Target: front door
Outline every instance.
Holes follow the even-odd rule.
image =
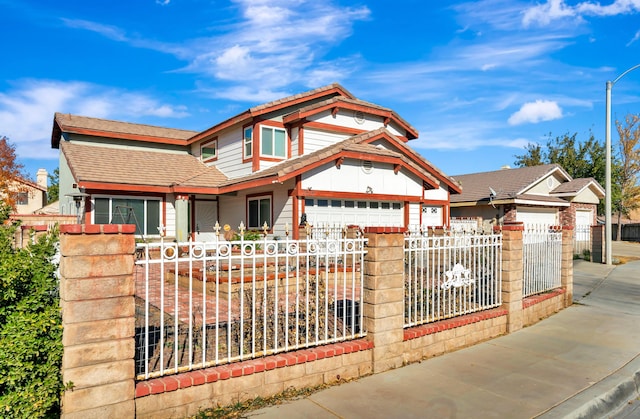
[[[194,223],[196,236],[195,237],[196,241],[200,241],[204,242],[209,241],[213,241],[216,239],[216,235],[214,231],[214,227],[217,221],[217,201],[197,200],[195,202],[195,219]]]

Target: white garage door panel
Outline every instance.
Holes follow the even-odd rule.
[[[332,226],[336,225],[341,226],[347,225],[370,226],[404,226],[404,215],[402,204],[395,202],[342,200],[322,199],[307,199],[305,202],[305,211],[308,222],[316,226],[328,224]]]
[[[557,209],[551,208],[539,208],[521,207],[517,207],[516,221],[523,222],[526,226],[527,224],[546,225],[558,225]]]

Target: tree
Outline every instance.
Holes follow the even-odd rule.
[[[49,180],[50,184],[47,191],[47,202],[54,202],[59,200],[59,168],[56,168],[53,173],[48,175]]]
[[[617,223],[618,229],[617,240],[621,240],[621,219],[623,215],[628,216],[631,211],[640,207],[640,186],[638,183],[638,175],[640,172],[640,115],[630,114],[625,117],[625,122],[616,121],[616,126],[619,136],[619,159],[620,163],[617,172],[617,178],[620,188],[620,193],[612,203],[612,205],[617,213],[618,222]]]
[[[15,151],[15,146],[9,142],[8,138],[4,136],[0,138],[0,197],[9,207],[14,208],[16,201],[16,193],[20,191],[17,189],[16,180],[22,178],[22,172],[23,166],[17,162],[17,159]]]
[[[15,249],[12,244],[17,224],[6,224],[11,208],[0,201],[0,416],[16,418],[39,418],[58,417],[60,413],[59,401],[63,386],[60,370],[62,361],[62,329],[56,270],[56,265],[53,261],[56,252],[57,230],[42,237],[24,249]]]
[[[555,163],[561,165],[572,178],[581,178],[592,177],[604,186],[606,179],[606,146],[596,140],[592,132],[587,140],[581,142],[577,140],[577,133],[571,134],[567,133],[554,138],[549,133],[544,151],[540,145],[530,144],[525,148],[525,153],[521,155],[515,155],[516,160],[514,163],[517,167],[521,167]],[[612,194],[613,198],[620,194],[617,181]],[[597,209],[600,214],[604,212],[604,205],[602,202]],[[617,168],[617,161],[612,161],[612,172]]]

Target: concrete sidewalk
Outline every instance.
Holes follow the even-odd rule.
[[[413,418],[521,418],[602,417],[639,395],[640,375],[640,260],[615,267],[576,261],[574,265],[574,305],[551,317],[523,330],[448,354],[324,390],[305,398],[248,413],[250,418]]]

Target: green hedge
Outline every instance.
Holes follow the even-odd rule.
[[[57,230],[41,237],[37,242],[23,249],[14,249],[12,245],[15,231],[18,226],[5,224],[8,217],[8,209],[0,202],[0,417],[31,418],[58,417],[60,413],[60,398],[63,387],[61,374],[62,346],[62,327],[59,303],[58,280],[55,272],[57,267],[53,261],[58,240]]]

